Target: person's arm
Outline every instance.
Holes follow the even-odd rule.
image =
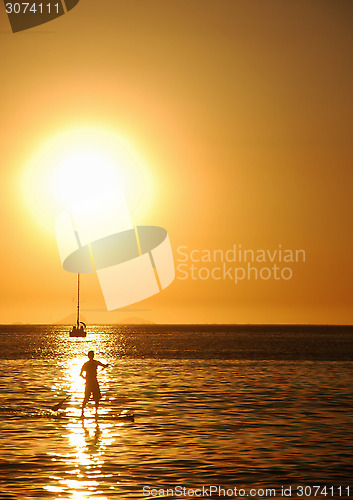
[[[84,379],[87,377],[83,375],[83,372],[87,371],[86,370],[84,364],[81,369],[80,376]]]
[[[108,367],[109,365],[110,364],[105,364],[99,361],[98,360],[99,365],[104,368]]]

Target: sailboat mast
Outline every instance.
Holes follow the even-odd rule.
[[[78,272],[77,278],[78,276],[77,283],[77,288],[78,286],[77,295],[77,326],[79,329],[80,315],[80,279],[80,275]]]

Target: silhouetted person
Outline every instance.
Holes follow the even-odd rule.
[[[99,402],[101,398],[101,394],[97,378],[97,370],[99,365],[105,369],[108,365],[94,359],[94,351],[90,350],[88,353],[89,362],[88,360],[81,368],[80,376],[86,380],[85,389],[85,393],[83,402],[82,407],[82,416],[84,416],[84,409],[92,393],[93,399],[95,401],[96,415],[98,412]],[[85,372],[85,375],[82,374]]]

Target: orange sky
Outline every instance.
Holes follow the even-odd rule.
[[[27,201],[41,196],[29,183],[23,191],[23,182],[31,161],[52,137],[80,127],[112,132],[127,139],[142,160],[147,184],[143,205],[131,213],[136,224],[163,225],[169,233],[177,266],[178,247],[227,251],[235,244],[251,249],[305,249],[306,261],[291,265],[292,279],[244,280],[236,284],[229,279],[182,279],[178,270],[175,282],[160,294],[122,310],[106,313],[101,291],[95,274],[82,277],[82,311],[88,322],[114,322],[137,316],[154,322],[325,323],[352,323],[352,302],[352,143],[353,33],[351,27],[353,8],[352,1],[291,0],[125,0],[82,0],[71,12],[45,25],[13,35],[2,3],[0,7],[1,121],[0,149],[1,161],[1,257],[0,322],[54,322],[74,312],[75,277],[62,269],[56,245],[54,226],[42,225],[50,210],[33,215]],[[194,263],[212,270],[218,263]]]

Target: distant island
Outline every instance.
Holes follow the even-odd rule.
[[[127,317],[123,319],[118,321],[112,321],[111,325],[112,324],[124,325],[137,324],[148,324],[152,325],[156,324],[156,323],[141,317]],[[58,321],[53,322],[53,325],[70,325],[76,323],[76,314],[71,314],[63,318]],[[85,324],[89,325],[89,321],[87,320],[85,316],[81,315],[81,319]]]

